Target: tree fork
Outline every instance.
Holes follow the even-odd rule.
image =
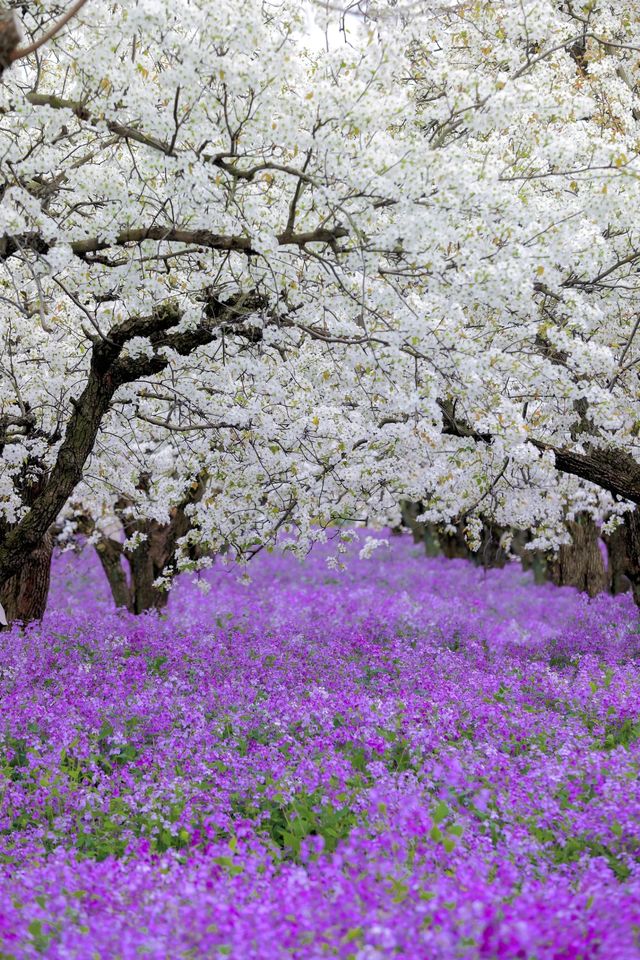
[[[0,9],[0,75],[16,61],[32,54],[56,36],[60,31],[80,10],[87,0],[77,0],[74,4],[41,36],[24,47],[19,47],[21,36],[13,9]]]

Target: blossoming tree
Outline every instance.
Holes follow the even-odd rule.
[[[638,449],[636,273],[640,244],[634,213],[638,201],[636,65],[639,30],[631,2],[606,11],[548,0],[484,4],[414,3],[375,10],[344,41],[311,42],[314,8],[288,2],[128,0],[115,6],[89,0],[60,33],[5,72],[0,93],[0,172],[3,187],[0,234],[0,583],[12,616],[28,618],[42,612],[54,522],[75,510],[106,537],[114,515],[133,530],[131,550],[144,549],[146,522],[166,529],[181,511],[185,521],[154,576],[178,549],[233,547],[247,555],[292,523],[302,544],[333,521],[395,521],[401,498],[422,502],[426,519],[469,521],[480,511],[502,524],[534,529],[535,543],[556,543],[567,513],[617,514],[640,501],[640,453]],[[24,27],[38,37],[48,30],[37,11]]]

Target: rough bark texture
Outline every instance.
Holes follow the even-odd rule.
[[[49,591],[51,564],[54,542],[51,532],[47,532],[41,542],[30,554],[18,573],[6,581],[0,590],[0,599],[9,623],[19,621],[26,623],[41,619],[45,612]]]
[[[132,503],[123,500],[118,504],[117,511],[127,538],[142,534],[142,540],[133,551],[124,551],[122,542],[102,534],[96,545],[96,550],[109,585],[116,606],[125,608],[137,615],[148,610],[165,608],[168,600],[168,591],[154,587],[154,582],[164,574],[175,572],[178,543],[191,530],[191,521],[188,507],[202,500],[206,487],[206,477],[202,476],[193,483],[181,502],[171,512],[169,524],[162,524],[154,520],[133,518],[127,515]],[[92,519],[85,516],[75,516],[79,532],[90,536],[95,530]]]
[[[96,546],[96,550],[111,591],[112,596],[116,606],[131,609],[132,605],[131,591],[122,562],[123,553],[122,546],[118,541],[105,536],[100,539]]]
[[[620,526],[613,533],[602,537],[607,547],[608,561],[607,569],[609,580],[609,589],[614,596],[626,592],[632,587],[627,572],[631,563],[627,550],[627,538],[624,526]]]
[[[20,34],[15,16],[12,10],[8,9],[0,9],[0,77],[11,64],[16,50],[20,41]]]
[[[625,451],[611,449],[588,447],[585,454],[580,454],[568,449],[563,449],[537,441],[532,441],[537,448],[543,451],[551,450],[554,454],[556,467],[559,471],[585,479],[622,498],[640,505],[640,465]]]
[[[423,510],[421,503],[402,501],[401,506],[402,523],[412,532],[414,543],[424,543],[427,556],[443,556],[449,559],[469,559],[477,565],[488,567],[501,567],[506,564],[508,556],[499,543],[504,531],[491,522],[485,521],[481,545],[479,551],[472,551],[465,540],[463,523],[457,523],[455,533],[448,533],[436,524],[418,522],[417,517]]]
[[[621,592],[625,579],[630,583],[633,594],[633,598],[640,607],[640,510],[637,509],[625,514],[624,522],[609,539],[609,559],[613,592]]]
[[[593,518],[585,513],[566,523],[573,542],[561,546],[557,554],[549,563],[549,573],[553,582],[561,586],[573,586],[593,597],[608,589],[609,580],[599,542],[599,533]]]

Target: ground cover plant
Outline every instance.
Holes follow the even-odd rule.
[[[403,537],[359,550],[346,533],[342,553],[323,538],[346,521],[397,530],[407,522],[429,551],[473,552],[487,564],[530,549],[537,569],[591,592],[630,585],[640,608],[640,417],[638,407],[640,260],[640,21],[637,4],[545,0],[326,2],[317,0],[63,0],[57,4],[0,2],[0,958],[249,958],[627,960],[640,957],[638,614],[629,598],[589,598],[533,583],[517,565],[495,572],[426,558]],[[292,536],[303,562],[267,552]],[[211,557],[250,560],[251,575]]]
[[[275,555],[255,558],[249,586],[220,564],[206,574],[208,595],[183,578],[172,593],[167,613],[135,617],[111,607],[100,571],[87,556],[64,555],[56,562],[51,609],[42,625],[0,633],[0,957],[8,958],[345,958],[527,958],[531,960],[629,960],[640,955],[640,714],[640,634],[631,599],[601,596],[591,601],[572,590],[534,586],[518,566],[486,572],[462,561],[428,560],[405,538],[393,538],[365,561],[352,546],[344,574],[326,564],[333,547],[317,547],[305,563]]]

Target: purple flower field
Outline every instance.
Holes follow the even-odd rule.
[[[530,960],[629,960],[640,957],[640,623],[630,599],[603,597],[590,601],[571,590],[534,586],[518,567],[486,572],[462,561],[429,560],[405,538],[393,538],[369,560],[358,560],[355,547],[346,574],[335,573],[325,564],[329,548],[318,549],[306,562],[266,555],[253,561],[249,586],[218,564],[207,576],[212,589],[206,597],[186,579],[175,588],[167,615],[136,618],[113,610],[92,557],[64,555],[57,563],[51,612],[39,628],[0,634],[0,958],[280,958],[376,960],[380,958],[526,958]]]

